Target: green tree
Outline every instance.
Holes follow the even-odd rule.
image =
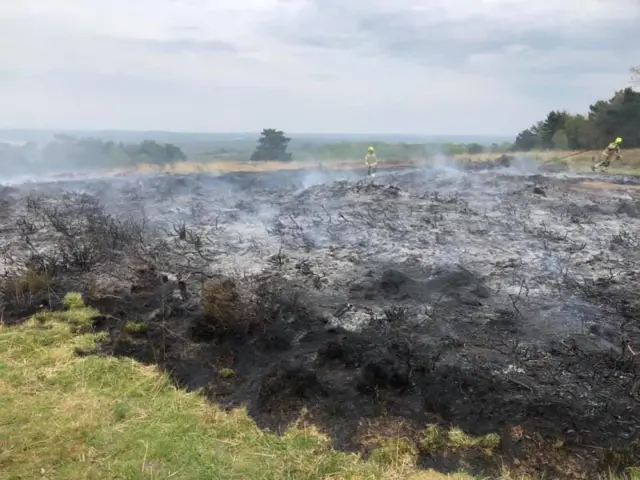
[[[42,157],[48,169],[83,169],[95,167],[101,167],[122,166],[149,163],[163,165],[186,160],[186,155],[177,146],[170,144],[159,144],[154,141],[147,140],[137,144],[124,144],[92,138],[77,139],[63,135],[57,135],[54,140],[45,146],[42,152]]]
[[[467,153],[472,155],[476,154],[480,154],[484,152],[484,146],[480,144],[476,143],[471,143],[467,145]]]
[[[536,131],[533,126],[532,128],[526,129],[519,133],[514,143],[513,150],[518,151],[530,151],[539,147],[540,145],[540,140],[537,135]]]
[[[635,148],[640,147],[640,92],[636,92],[631,87],[616,92],[609,100],[600,100],[589,106],[588,115],[574,115],[561,111],[551,111],[544,120],[519,133],[514,144],[514,149],[526,151],[537,148],[599,149],[617,137],[622,137],[624,148]]]
[[[558,130],[553,134],[552,140],[553,148],[558,149],[565,150],[569,148],[569,143],[568,138],[564,130]]]
[[[468,153],[467,146],[464,144],[459,144],[448,142],[444,142],[439,146],[442,154],[448,156],[459,155],[463,154]]]
[[[186,155],[177,146],[170,144],[160,144],[154,141],[146,140],[138,144],[125,145],[123,149],[132,160],[132,163],[138,164],[147,163],[158,165],[165,165],[186,160]]]
[[[593,142],[594,130],[592,126],[584,115],[571,115],[566,119],[564,131],[567,137],[568,145],[569,149],[583,149],[588,148]]]
[[[625,147],[636,147],[640,146],[640,92],[636,92],[630,88],[615,92],[612,98],[608,101],[600,101],[590,106],[589,120],[594,125],[597,143],[601,145],[608,143],[617,137],[623,137]]]
[[[110,163],[115,167],[124,167],[132,165],[132,159],[127,153],[123,144],[119,143],[113,145],[109,153]]]
[[[563,130],[566,120],[569,115],[567,112],[559,111],[550,111],[545,120],[538,125],[538,135],[540,139],[541,145],[544,148],[554,148],[553,138],[558,131]]]
[[[177,147],[171,144],[165,144],[163,145],[151,140],[145,140],[138,146],[138,154],[149,159],[150,163],[161,165],[169,164],[174,162],[186,160],[186,155]]]
[[[292,155],[287,151],[288,145],[291,139],[285,136],[283,131],[272,129],[263,129],[256,148],[250,158],[253,161],[259,160],[266,161],[289,161],[292,159]]]

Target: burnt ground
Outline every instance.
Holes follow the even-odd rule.
[[[639,462],[640,341],[639,254],[640,204],[636,178],[545,172],[531,165],[473,169],[433,168],[381,173],[372,183],[357,172],[294,172],[170,175],[44,181],[6,187],[0,192],[3,269],[2,295],[4,323],[16,323],[42,308],[61,308],[60,299],[68,290],[80,291],[101,313],[94,327],[110,334],[99,351],[77,353],[127,356],[163,367],[181,388],[200,389],[213,401],[226,407],[244,405],[260,427],[278,432],[301,417],[331,435],[337,448],[369,452],[372,438],[382,438],[394,428],[419,446],[422,466],[448,471],[461,467],[494,478],[504,464],[518,472],[557,478],[595,478],[598,472],[623,471]],[[501,440],[498,452],[429,450],[419,440],[428,424],[460,428],[472,435],[499,433]],[[595,178],[620,188],[589,188]]]

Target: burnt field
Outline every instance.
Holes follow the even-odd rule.
[[[10,326],[45,308],[60,309],[63,294],[78,290],[100,313],[93,328],[109,333],[97,352],[79,351],[78,355],[118,355],[161,366],[182,388],[200,389],[213,401],[227,407],[244,405],[260,427],[280,432],[295,420],[314,424],[332,437],[337,448],[368,452],[378,439],[401,435],[417,445],[422,466],[450,472],[462,467],[493,478],[504,464],[515,470],[555,478],[596,478],[597,472],[621,471],[638,463],[640,412],[640,251],[640,202],[633,178],[546,173],[531,165],[525,168],[425,169],[381,173],[372,183],[357,172],[289,172],[139,176],[49,181],[2,187],[0,209],[3,322]],[[461,449],[439,442],[424,443],[426,426],[461,429],[472,435],[498,434],[501,442],[491,453],[480,444]]]

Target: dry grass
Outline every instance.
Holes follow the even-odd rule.
[[[12,275],[8,275],[0,281],[0,290],[5,302],[15,307],[28,307],[40,299],[48,294],[52,282],[50,274],[37,272],[33,269],[27,269],[26,271]]]
[[[3,280],[3,286],[7,292],[11,292],[16,297],[28,295],[34,295],[40,293],[46,292],[50,284],[51,278],[47,273],[39,273],[32,269],[29,269],[24,272],[13,276],[9,276]]]
[[[589,151],[535,151],[524,153],[515,153],[512,155],[525,155],[531,157],[540,162],[545,163],[561,163],[567,166],[570,171],[590,171],[591,167],[600,157],[601,149]],[[610,173],[633,174],[640,174],[640,149],[622,150],[622,161],[618,162],[612,161],[611,165],[608,170]],[[459,161],[474,162],[484,162],[492,160],[500,156],[495,154],[480,154],[478,155],[462,155],[454,157]]]
[[[323,168],[331,170],[367,170],[361,159],[355,159],[350,161],[337,160],[333,161],[314,162],[304,161],[282,162],[273,161],[264,162],[225,161],[200,163],[186,161],[163,167],[151,165],[142,165],[131,169],[107,170],[103,173],[123,175],[131,173],[167,173],[171,174],[210,173],[260,172],[283,171],[293,171]],[[386,165],[395,167],[413,165],[410,163],[403,163],[393,162]],[[385,164],[381,163],[378,169],[385,169]]]
[[[361,159],[355,159],[348,161],[298,162],[251,162],[229,161],[204,163],[184,162],[162,168],[146,165],[141,166],[135,170],[142,172],[191,173],[204,172],[218,172],[222,173],[235,172],[259,172],[297,170],[315,169],[320,166],[330,170],[356,170],[365,169]],[[586,151],[534,151],[521,154],[532,157],[541,162],[561,162],[567,165],[571,170],[582,171],[588,171],[596,158],[600,156],[600,150]],[[629,173],[640,172],[640,149],[623,150],[623,162],[613,162],[608,171],[614,173]],[[453,158],[461,162],[485,162],[494,160],[502,154],[484,153],[475,155],[458,155]],[[379,169],[383,170],[387,167],[409,167],[416,164],[428,164],[429,161],[417,159],[412,162],[387,162],[380,158]]]
[[[305,170],[323,168],[329,170],[367,170],[361,158],[349,160],[299,161],[285,162],[274,161],[262,162],[240,161],[222,161],[200,162],[187,161],[165,166],[146,164],[139,165],[133,168],[100,170],[105,174],[125,175],[135,173],[147,174],[156,173],[178,174],[205,173],[269,172],[274,171],[286,171]],[[584,152],[580,151],[548,151],[516,152],[508,155],[524,155],[534,158],[538,161],[551,163],[560,162],[568,166],[570,170],[581,171],[588,171],[596,158],[600,155],[601,149]],[[608,172],[615,173],[640,174],[640,149],[629,149],[622,152],[623,162],[613,162]],[[418,165],[428,165],[434,160],[417,158],[407,161],[390,161],[380,157],[378,169],[405,167],[410,167]],[[462,163],[489,162],[503,155],[498,153],[484,153],[472,155],[466,154],[455,155],[453,160]]]
[[[250,321],[251,314],[239,292],[236,283],[230,279],[225,278],[223,279],[213,279],[205,283],[202,292],[202,306],[209,326],[225,330],[239,326]]]
[[[298,292],[271,280],[261,281],[236,281],[227,277],[221,277],[205,282],[201,294],[201,299],[204,315],[200,320],[200,326],[211,332],[221,333],[233,331],[237,333],[246,333],[256,328],[261,328],[275,319],[284,315],[305,315],[307,312],[299,297]]]
[[[611,164],[608,170],[609,173],[630,174],[640,174],[640,149],[622,150],[622,160],[618,161],[612,160]],[[576,171],[590,171],[591,167],[600,158],[601,150],[574,155],[568,158],[564,159],[570,169]]]
[[[100,479],[243,479],[269,480],[284,479],[342,479],[439,480],[447,478],[470,478],[416,470],[411,461],[411,453],[398,442],[388,445],[369,462],[362,461],[358,455],[339,452],[332,449],[330,439],[311,428],[298,425],[292,427],[281,437],[261,431],[242,409],[226,412],[208,403],[197,393],[187,393],[174,387],[168,377],[153,367],[141,365],[129,359],[98,356],[77,357],[75,350],[91,351],[100,335],[74,332],[70,325],[82,318],[87,325],[96,312],[75,303],[72,309],[56,313],[46,312],[18,327],[0,329],[0,468],[3,478],[9,480],[41,478],[51,480]]]
[[[506,155],[524,155],[535,158],[536,160],[544,162],[547,161],[551,161],[558,158],[562,158],[568,155],[571,155],[577,152],[565,151],[533,151],[525,153],[519,152],[510,153]],[[476,154],[472,155],[466,154],[455,155],[454,159],[461,161],[472,162],[472,163],[479,162],[488,162],[494,160],[504,154],[496,153],[484,153],[480,154]]]

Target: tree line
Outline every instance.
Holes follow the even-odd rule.
[[[22,145],[0,144],[0,163],[4,169],[13,171],[20,170],[32,172],[34,168],[42,168],[46,170],[71,169],[81,170],[95,168],[127,167],[145,164],[165,165],[186,160],[186,156],[180,148],[171,144],[161,144],[151,140],[146,140],[136,144],[129,144],[121,142],[107,141],[95,138],[76,138],[66,135],[56,135],[52,141],[42,146],[32,142]]]
[[[450,142],[438,143],[398,143],[349,141],[306,144],[298,145],[295,154],[288,149],[291,138],[287,137],[283,131],[272,128],[262,130],[255,149],[248,159],[252,161],[283,161],[302,160],[350,160],[363,157],[369,146],[373,144],[379,156],[391,161],[409,160],[430,157],[438,154],[448,156],[469,154],[494,153],[498,154],[510,152],[514,144],[509,142],[498,144],[484,145],[477,143],[454,143]]]
[[[593,150],[603,148],[618,137],[622,137],[624,148],[640,148],[640,93],[629,87],[615,92],[611,99],[598,101],[590,105],[587,114],[572,114],[566,111],[555,110],[548,113],[545,119],[520,132],[513,143],[495,144],[488,146],[475,143],[465,144],[444,143],[435,145],[423,144],[377,144],[376,149],[382,157],[392,160],[398,160],[429,157],[436,154],[455,155],[490,153],[497,154],[518,151],[527,151],[543,149],[574,150]],[[250,160],[291,160],[293,155],[286,150],[290,140],[282,131],[274,129],[263,130],[256,149],[252,155]],[[315,158],[352,159],[362,155],[368,145],[359,142],[340,142],[314,147],[308,154]],[[637,76],[640,83],[640,68],[632,70]]]
[[[513,143],[482,145],[477,143],[461,144],[450,143],[428,144],[391,144],[378,142],[374,144],[379,155],[390,160],[404,160],[429,157],[439,154],[446,155],[456,155],[488,153],[500,154],[512,151],[527,151],[539,149],[588,150],[603,148],[617,137],[622,137],[624,148],[640,148],[640,93],[630,88],[617,91],[609,100],[601,100],[589,106],[588,112],[584,114],[572,114],[565,111],[554,110],[548,113],[545,119],[520,132]],[[187,160],[186,154],[176,145],[148,140],[137,143],[127,143],[91,138],[77,138],[67,135],[56,135],[52,141],[43,146],[32,143],[21,145],[0,143],[0,164],[5,172],[31,173],[36,169],[50,170],[67,169],[82,170],[96,168],[110,168],[129,167],[144,164],[165,165]],[[289,150],[290,139],[280,130],[269,128],[262,131],[255,149],[248,159],[255,161],[290,161],[295,158]],[[363,156],[369,143],[359,142],[337,142],[311,146],[295,155],[301,159],[331,159],[346,160]],[[225,151],[225,156],[233,156],[235,152]],[[640,67],[634,71],[640,80]]]
[[[640,92],[635,92],[631,87],[616,92],[609,100],[601,100],[589,106],[587,114],[571,114],[565,111],[550,111],[545,119],[519,133],[513,146],[514,151],[528,151],[538,149],[554,149],[587,150],[603,148],[617,137],[623,138],[623,144],[625,148],[640,148]]]

